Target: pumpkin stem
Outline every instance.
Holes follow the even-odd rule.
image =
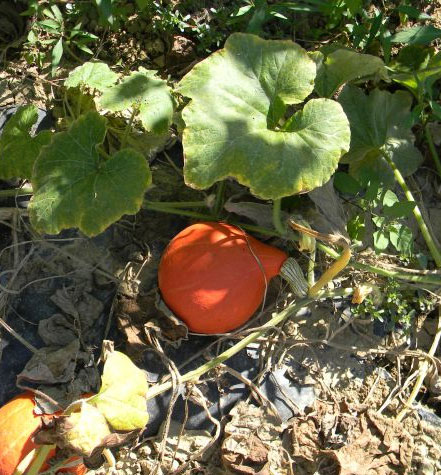
[[[308,284],[304,277],[303,272],[300,266],[295,259],[290,257],[283,264],[280,270],[280,274],[289,284],[294,294],[298,297],[302,298],[306,296],[308,292]]]
[[[15,197],[20,196],[29,195],[33,193],[33,190],[31,186],[25,186],[27,187],[9,189],[5,190],[0,190],[0,198]]]

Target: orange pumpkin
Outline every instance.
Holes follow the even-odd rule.
[[[22,459],[37,446],[32,440],[33,434],[40,428],[41,416],[34,414],[34,395],[30,391],[19,395],[0,408],[0,475],[12,475]],[[79,475],[85,474],[87,470],[83,463],[71,468],[59,469],[57,473],[65,473]],[[55,451],[51,451],[46,461],[55,455]],[[49,467],[42,467],[42,471]]]
[[[202,222],[187,227],[171,240],[161,259],[158,272],[159,287],[163,298],[168,307],[187,324],[190,331],[207,334],[224,333],[237,328],[246,322],[258,308],[262,302],[265,290],[265,280],[262,269],[268,281],[278,273],[287,256],[283,251],[272,246],[267,245],[250,236],[238,227],[223,223],[213,222]]]

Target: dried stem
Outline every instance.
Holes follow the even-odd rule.
[[[417,379],[410,395],[405,403],[403,409],[399,413],[396,420],[400,421],[404,418],[408,411],[412,410],[412,405],[416,398],[418,394],[426,376],[429,370],[430,366],[430,357],[433,357],[438,347],[439,343],[441,339],[441,306],[438,306],[439,312],[437,330],[434,339],[427,355],[429,358],[426,358],[421,364],[418,375]]]

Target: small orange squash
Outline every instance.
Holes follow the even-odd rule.
[[[37,446],[32,440],[33,434],[40,428],[41,416],[34,414],[34,395],[30,392],[26,392],[17,396],[0,408],[0,475],[12,475],[22,459]],[[74,467],[59,469],[57,473],[65,473],[77,475],[81,475],[85,474],[87,470],[83,463]],[[52,451],[49,455],[47,460],[54,456],[55,451]],[[46,465],[42,470],[48,470]]]
[[[224,333],[238,328],[250,318],[262,302],[265,290],[265,276],[267,281],[278,274],[283,263],[288,256],[281,250],[263,243],[250,236],[238,227],[224,223],[212,222],[201,222],[187,227],[171,240],[161,259],[158,272],[159,287],[163,298],[168,307],[187,324],[190,331],[207,334]]]

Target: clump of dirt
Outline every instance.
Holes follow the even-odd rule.
[[[13,62],[9,62],[5,68],[0,73],[0,107],[15,106],[31,103],[42,109],[47,110],[48,106],[54,99],[52,88],[57,86],[57,81],[49,78],[47,74],[42,73],[35,65],[30,66],[23,60]]]

